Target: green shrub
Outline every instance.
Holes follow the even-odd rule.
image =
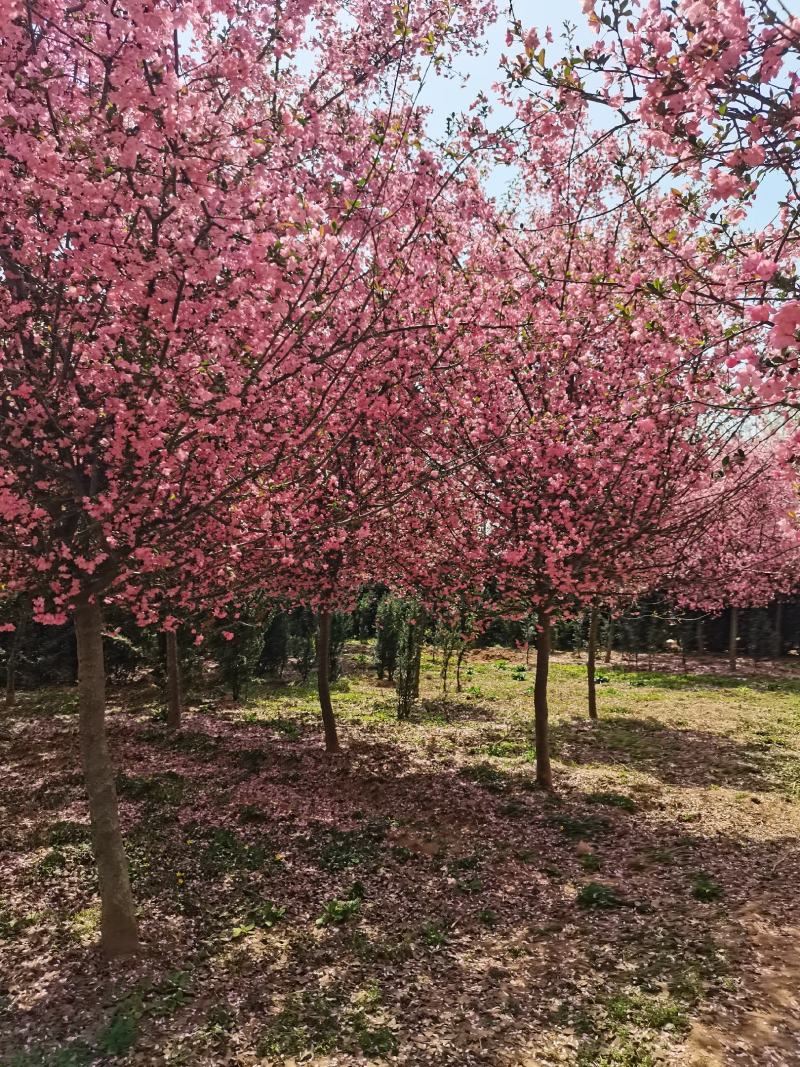
[[[579,905],[585,908],[611,909],[624,906],[625,902],[614,888],[603,883],[591,882],[579,889],[576,899]]]
[[[358,898],[343,900],[335,899],[326,903],[322,913],[316,921],[316,926],[321,927],[332,925],[342,925],[357,915],[360,910],[362,900]]]
[[[702,902],[711,902],[720,898],[724,895],[724,889],[706,873],[700,873],[693,879],[692,894],[695,899]]]

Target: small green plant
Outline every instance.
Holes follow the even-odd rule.
[[[363,1024],[357,1026],[356,1031],[357,1040],[362,1051],[367,1057],[382,1057],[395,1053],[399,1045],[392,1031],[385,1026],[373,1027]]]
[[[165,772],[157,775],[137,777],[118,774],[116,780],[117,790],[120,795],[132,800],[142,801],[155,805],[180,805],[185,787],[185,781],[179,774],[172,772]]]
[[[201,731],[190,731],[186,732],[181,731],[168,739],[170,747],[205,762],[213,762],[219,757],[219,740]]]
[[[463,777],[468,779],[490,792],[496,794],[501,794],[508,791],[510,780],[506,772],[501,771],[486,762],[462,767],[459,773]]]
[[[343,831],[334,829],[330,831],[328,839],[323,846],[320,853],[320,864],[328,870],[333,871],[375,862],[379,854],[380,846],[384,839],[388,828],[385,821],[377,820],[356,829]]]
[[[581,865],[586,872],[595,873],[600,870],[601,866],[600,858],[595,853],[585,853],[580,858]]]
[[[483,889],[483,882],[477,877],[466,879],[459,879],[456,883],[456,890],[460,893],[467,895],[480,893]]]
[[[605,1006],[610,1017],[617,1022],[633,1024],[638,1027],[661,1030],[668,1027],[677,1031],[685,1029],[688,1023],[680,1004],[668,996],[649,996],[639,993],[629,995],[620,994],[609,999]]]
[[[468,856],[460,857],[450,860],[447,864],[447,869],[451,874],[459,872],[475,870],[479,867],[480,859],[479,855],[470,855]]]
[[[535,749],[523,738],[516,739],[508,738],[489,743],[481,750],[483,754],[497,758],[512,758],[519,757],[523,758],[528,762],[532,762],[535,758]]]
[[[144,1012],[155,1017],[168,1017],[172,1015],[191,999],[193,995],[190,990],[191,977],[188,971],[176,971],[167,975],[165,979],[150,990],[144,1006]]]
[[[280,906],[271,901],[263,901],[251,909],[248,913],[248,920],[260,929],[269,929],[276,925],[285,916],[286,910],[285,906]]]
[[[264,729],[271,730],[281,735],[285,740],[294,741],[301,737],[301,730],[297,723],[290,719],[280,716],[264,718],[254,711],[244,712],[241,718],[242,722],[260,727]]]
[[[495,926],[497,922],[497,914],[492,908],[485,908],[478,912],[478,918],[480,922],[490,928]]]
[[[100,909],[98,905],[94,905],[81,910],[74,914],[69,922],[70,929],[75,938],[80,941],[84,941],[97,935],[100,929]]]
[[[431,948],[438,948],[447,943],[448,937],[448,930],[447,926],[439,922],[429,922],[423,927],[421,936],[425,944]]]
[[[210,1009],[206,1018],[205,1032],[211,1037],[223,1037],[229,1033],[233,1028],[235,1021],[235,1016],[229,1009],[222,1005],[215,1005]]]
[[[619,808],[628,812],[635,812],[637,808],[636,802],[630,797],[624,794],[613,792],[597,792],[588,794],[586,798],[588,802],[595,804]]]
[[[614,888],[605,884],[596,882],[591,882],[581,887],[577,894],[577,903],[584,908],[609,909],[618,908],[624,906],[625,902]]]
[[[207,874],[218,874],[240,870],[257,870],[263,868],[269,855],[269,849],[263,844],[248,844],[227,828],[216,827],[211,829],[199,857],[200,867]]]
[[[142,1012],[142,1005],[140,996],[130,996],[116,1008],[107,1024],[99,1033],[97,1039],[97,1045],[105,1053],[110,1056],[121,1056],[132,1050],[138,1041],[140,1029],[140,1019]]]
[[[695,899],[702,902],[711,902],[721,898],[724,894],[723,888],[706,873],[700,872],[694,879],[692,885],[692,894]]]
[[[300,996],[289,998],[281,1012],[273,1018],[266,1032],[258,1043],[257,1052],[260,1056],[277,1056],[286,1057],[306,1054],[310,1051],[317,1055],[326,1055],[338,1047],[342,1029],[342,1021],[339,1015],[340,1005],[333,996],[307,991]]]
[[[10,940],[37,921],[37,913],[30,913],[23,916],[19,916],[15,915],[7,903],[0,899],[0,940]]]
[[[326,903],[322,913],[315,922],[319,928],[330,925],[342,925],[357,915],[361,906],[361,899],[357,898],[343,900],[335,899]]]
[[[577,1067],[656,1067],[656,1061],[652,1053],[644,1043],[624,1035],[610,1043],[592,1041],[581,1047],[578,1053]]]
[[[565,815],[563,816],[556,816],[549,820],[551,824],[559,827],[566,836],[572,839],[585,839],[600,835],[608,831],[610,826],[608,819],[600,817],[589,816],[582,818]]]
[[[44,879],[51,879],[70,869],[83,868],[91,868],[93,863],[93,856],[91,846],[86,842],[80,844],[64,846],[50,850],[38,863],[38,872]]]
[[[277,925],[284,917],[287,909],[269,901],[265,901],[250,909],[243,920],[230,931],[230,939],[236,941],[253,933],[255,929],[268,930]]]
[[[88,1046],[80,1042],[53,1048],[36,1047],[25,1052],[20,1052],[11,1055],[8,1059],[3,1061],[3,1067],[87,1067],[96,1061],[96,1057]]]
[[[69,820],[64,820],[53,823],[48,832],[48,842],[54,849],[62,846],[89,843],[91,836],[90,825]]]

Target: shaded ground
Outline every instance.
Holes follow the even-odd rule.
[[[154,692],[120,693],[110,721],[132,871],[148,952],[133,965],[104,964],[94,949],[98,916],[77,753],[74,692],[51,691],[28,695],[0,724],[0,853],[0,1063],[5,1067],[78,1067],[91,1064],[353,1064],[369,1061],[438,1066],[563,1064],[591,1067],[800,1063],[798,876],[800,869],[800,682],[787,666],[778,679],[631,673],[616,666],[601,669],[601,723],[585,722],[582,667],[554,664],[552,709],[558,795],[549,799],[534,789],[530,724],[532,673],[515,654],[490,652],[467,667],[465,692],[442,700],[436,666],[428,662],[419,712],[411,723],[395,722],[392,691],[378,686],[367,670],[368,651],[352,648],[347,678],[335,692],[346,751],[334,759],[321,753],[314,694],[298,686],[264,687],[241,709],[198,703],[178,736],[167,736]]]

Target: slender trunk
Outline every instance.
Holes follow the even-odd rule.
[[[596,656],[599,615],[596,607],[592,607],[590,615],[588,641],[587,677],[588,685],[588,710],[590,719],[594,720],[598,719],[597,706],[596,679]]]
[[[729,632],[728,659],[729,668],[732,673],[736,671],[737,663],[738,618],[738,609],[733,606],[730,610]]]
[[[335,719],[330,692],[330,653],[332,616],[330,612],[324,611],[319,613],[318,628],[317,653],[317,673],[319,698],[323,721],[326,751],[331,753],[340,751],[339,746]]]
[[[466,648],[464,645],[459,651],[457,656],[456,685],[457,694],[462,692],[461,674],[462,665],[466,652]]]
[[[420,689],[421,661],[424,628],[422,623],[419,620],[415,628],[415,637],[414,652],[412,668],[412,685],[411,692],[414,700],[418,700]]]
[[[697,652],[700,655],[704,654],[706,650],[705,643],[705,628],[704,621],[701,617],[697,622],[696,638]]]
[[[606,643],[604,660],[606,664],[610,664],[612,659],[613,644],[614,638],[614,620],[612,616],[609,617],[606,639]]]
[[[548,614],[544,613],[540,616],[537,640],[537,652],[535,674],[534,697],[535,725],[536,777],[538,785],[546,791],[552,791],[553,786],[550,762],[547,689],[550,653],[550,640],[551,622]]]
[[[101,906],[101,945],[108,956],[129,955],[139,950],[137,922],[120,828],[115,780],[108,749],[105,725],[105,678],[102,637],[102,616],[99,604],[83,601],[76,607],[74,619],[79,669],[79,723],[82,764],[88,798],[93,846],[97,865]]]
[[[773,651],[775,659],[782,657],[783,645],[783,605],[781,601],[776,602],[775,614],[774,635],[774,644]]]
[[[165,632],[166,644],[167,688],[167,725],[170,730],[180,729],[183,704],[180,663],[177,636],[174,630]]]
[[[18,608],[17,622],[7,660],[6,671],[5,705],[8,709],[16,704],[16,669],[30,614],[30,605],[27,598],[21,598]]]
[[[441,671],[442,689],[443,697],[447,697],[448,693],[448,681],[449,667],[453,649],[451,647],[443,648],[442,664]]]

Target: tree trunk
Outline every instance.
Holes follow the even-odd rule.
[[[449,646],[443,649],[441,673],[442,687],[442,695],[446,698],[448,694],[448,680],[449,668],[453,650],[452,647]]]
[[[697,652],[700,655],[704,654],[706,650],[705,641],[705,628],[704,619],[700,618],[697,622],[696,638]]]
[[[461,672],[464,658],[466,654],[466,646],[463,646],[459,651],[457,655],[456,686],[456,693],[462,693]]]
[[[596,657],[599,615],[596,607],[592,607],[590,615],[588,641],[587,677],[588,685],[588,710],[590,719],[594,720],[598,719],[597,706],[596,679]]]
[[[781,601],[777,601],[775,611],[774,636],[773,653],[775,658],[781,658],[783,649],[783,605]]]
[[[319,698],[323,721],[326,751],[332,753],[340,751],[334,714],[330,692],[330,653],[332,616],[330,612],[324,611],[319,613],[318,628],[317,653],[317,673]]]
[[[609,617],[606,639],[605,655],[604,660],[606,664],[610,664],[612,659],[613,644],[614,636],[614,620],[612,616]]]
[[[108,749],[105,725],[105,678],[102,635],[102,616],[99,604],[83,601],[75,609],[74,621],[79,665],[79,723],[82,764],[88,798],[93,846],[97,865],[101,903],[101,943],[107,956],[129,955],[138,951],[139,945],[136,915],[120,828],[115,780]]]
[[[412,672],[411,693],[414,700],[418,700],[420,689],[421,660],[424,630],[424,626],[420,618],[414,628],[414,650],[412,666]]]
[[[183,704],[180,664],[177,635],[173,629],[165,632],[166,644],[167,687],[167,725],[170,730],[180,729]]]
[[[732,673],[736,671],[737,663],[738,618],[738,610],[735,606],[730,609],[729,634],[728,657],[729,668]]]
[[[25,596],[20,601],[18,607],[17,622],[9,652],[6,668],[5,707],[10,708],[16,704],[16,669],[30,614],[30,604]]]
[[[537,638],[537,652],[535,672],[534,699],[535,723],[536,775],[537,784],[546,791],[552,791],[553,787],[549,748],[548,708],[547,691],[550,651],[550,640],[551,622],[548,614],[542,614],[539,621],[539,630]]]

